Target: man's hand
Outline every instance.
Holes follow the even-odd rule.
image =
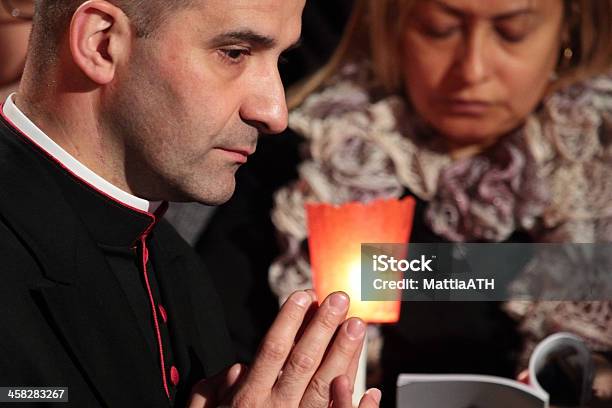
[[[333,408],[339,407],[344,408],[348,408],[352,407],[352,392],[350,388],[350,383],[348,377],[344,376],[335,378],[332,384],[332,392]],[[362,397],[359,404],[359,408],[378,408],[381,400],[381,392],[377,389],[369,389]]]
[[[234,364],[234,365],[215,376],[199,382],[194,386],[188,406],[194,408],[217,408],[220,402],[226,399],[231,393],[241,377],[243,377],[246,371],[246,367],[240,364]]]
[[[318,307],[313,291],[301,291],[293,294],[283,306],[263,341],[252,366],[248,372],[243,368],[232,368],[218,377],[202,382],[195,388],[190,408],[212,408],[219,404],[238,408],[273,407],[328,408],[332,403],[334,408],[352,408],[351,395],[365,333],[365,324],[360,319],[352,318],[345,321],[349,303],[348,295],[341,293],[333,293]],[[362,397],[359,408],[377,408],[380,401],[380,391],[370,390]],[[222,389],[229,389],[227,396]],[[221,390],[215,396],[213,390]]]

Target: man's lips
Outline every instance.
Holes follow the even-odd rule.
[[[233,160],[237,162],[242,164],[247,162],[249,156],[255,152],[255,148],[236,148],[222,147],[218,147],[217,149],[227,154]]]

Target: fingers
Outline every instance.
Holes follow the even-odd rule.
[[[331,395],[333,403],[332,406],[334,408],[353,408],[352,403],[352,394],[349,379],[346,375],[341,375],[334,379],[331,384]]]
[[[230,367],[230,368],[227,373],[226,378],[226,382],[225,386],[228,387],[224,389],[226,389],[234,385],[240,377],[246,370],[246,366],[243,365],[239,363],[237,363]]]
[[[245,378],[248,372],[248,368],[244,365],[240,364],[234,364],[228,371],[225,377],[225,381],[220,385],[218,393],[220,402],[223,401],[229,397],[236,386],[240,382]]]
[[[223,399],[225,395],[236,383],[245,370],[245,366],[238,364],[234,364],[233,366],[211,378],[200,381],[194,386],[188,407],[193,408],[214,408]]]
[[[331,386],[333,403],[332,404],[332,408],[353,408],[352,403],[352,396],[349,379],[347,376],[343,375],[334,379]],[[380,390],[371,387],[361,398],[358,408],[377,408],[379,407],[382,395]]]
[[[319,307],[317,300],[316,302],[317,296],[314,290],[309,289],[305,291],[310,294],[315,301],[312,303],[307,311],[300,328],[295,338],[295,342],[296,344],[303,335],[310,322],[315,315]]]
[[[531,384],[530,383],[529,372],[528,370],[523,370],[517,377],[517,381],[518,381],[527,385]]]
[[[351,318],[342,324],[325,358],[319,368],[310,382],[302,399],[303,405],[307,407],[328,406],[330,399],[330,395],[329,386],[335,378],[348,374],[349,388],[352,392],[360,354],[365,335],[366,325],[362,320],[355,318]]]
[[[210,408],[214,407],[217,403],[216,393],[214,393],[214,388],[206,386],[204,379],[195,385],[192,391],[192,393],[187,407],[192,408]]]
[[[307,312],[314,301],[313,297],[307,292],[303,291],[293,293],[282,307],[277,317],[266,335],[256,356],[252,367],[246,378],[246,382],[253,386],[253,391],[260,390],[268,391],[273,387],[284,364],[292,348],[294,340]]]
[[[361,399],[358,408],[378,408],[382,397],[381,391],[375,388],[371,388],[365,393]]]
[[[288,406],[297,405],[300,401],[305,402],[302,398],[307,387],[320,364],[324,354],[335,332],[344,319],[348,310],[349,302],[348,296],[340,291],[332,294],[326,298],[306,328],[301,338],[296,344],[283,369],[283,373],[274,388],[274,394]],[[315,385],[321,394],[329,395],[329,381],[319,383]],[[327,406],[329,402],[329,396],[326,403],[321,406]],[[348,365],[350,357],[346,360]]]
[[[363,345],[366,340],[366,336],[364,335],[357,350],[354,355],[350,363],[348,368],[347,373],[350,383],[354,388],[354,385],[360,361],[361,353],[365,351]],[[367,355],[363,357],[367,359]],[[366,329],[367,331],[367,324]]]

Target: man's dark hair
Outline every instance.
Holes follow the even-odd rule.
[[[35,0],[35,12],[30,45],[33,54],[43,58],[43,62],[51,62],[56,54],[58,44],[66,33],[73,15],[77,8],[86,0]],[[106,0],[110,3],[122,9],[130,19],[135,32],[138,37],[146,37],[152,34],[155,30],[170,13],[193,4],[196,0]]]

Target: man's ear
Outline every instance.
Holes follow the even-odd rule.
[[[129,19],[121,9],[104,0],[90,0],[83,3],[74,13],[71,21],[69,35],[69,44],[72,57],[74,62],[91,81],[101,85],[110,83],[114,78],[117,64],[128,57],[132,33]]]

